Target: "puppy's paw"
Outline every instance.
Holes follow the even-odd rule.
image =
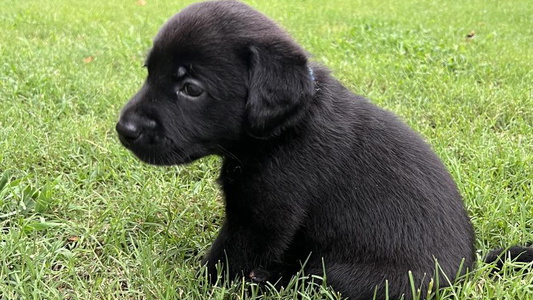
[[[269,278],[271,274],[268,271],[261,268],[256,268],[249,273],[249,278],[252,282],[257,283],[262,283],[266,282]]]

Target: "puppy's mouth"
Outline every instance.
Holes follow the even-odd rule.
[[[133,141],[119,134],[119,139],[123,146],[130,150],[132,153],[142,161],[149,164],[161,166],[165,166],[185,164],[192,162],[204,156],[200,151],[196,151],[193,146],[185,147],[178,147],[176,143],[168,137],[162,136],[142,136]]]

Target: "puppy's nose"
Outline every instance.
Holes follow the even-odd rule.
[[[129,143],[135,142],[140,136],[141,134],[141,129],[138,125],[133,122],[129,121],[125,121],[121,119],[116,125],[116,130],[121,138],[125,141]]]

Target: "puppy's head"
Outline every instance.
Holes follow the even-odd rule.
[[[116,127],[121,142],[142,160],[154,164],[177,164],[186,163],[210,154],[223,154],[224,149],[231,148],[244,138],[256,138],[267,139],[279,135],[302,119],[314,93],[314,82],[307,63],[307,55],[292,39],[271,20],[244,4],[234,1],[214,1],[195,4],[188,7],[170,19],[157,34],[145,64],[148,71],[147,79],[141,89],[124,107]]]

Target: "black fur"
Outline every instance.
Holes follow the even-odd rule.
[[[525,263],[529,263],[533,262],[533,250],[529,247],[514,246],[507,249],[496,249],[489,252],[485,258],[485,262],[493,264],[495,273],[502,270],[505,260],[510,259],[515,262]]]
[[[455,183],[439,159],[424,141],[393,114],[350,92],[323,67],[308,62],[307,53],[271,20],[242,3],[231,1],[217,1],[191,5],[169,20],[159,32],[147,60],[148,76],[144,85],[123,109],[117,128],[121,142],[145,162],[162,165],[183,164],[207,155],[220,155],[224,159],[219,181],[225,196],[226,219],[205,261],[214,280],[216,263],[220,261],[232,276],[246,276],[255,281],[276,280],[281,275],[282,283],[299,269],[302,262],[308,258],[305,273],[322,275],[324,262],[328,283],[351,299],[370,299],[376,290],[379,298],[383,297],[387,280],[391,299],[411,296],[408,272],[412,272],[416,284],[424,293],[431,278],[444,272],[451,281],[474,263],[474,233]],[[441,277],[441,286],[448,283]],[[436,271],[436,261],[441,271]]]

